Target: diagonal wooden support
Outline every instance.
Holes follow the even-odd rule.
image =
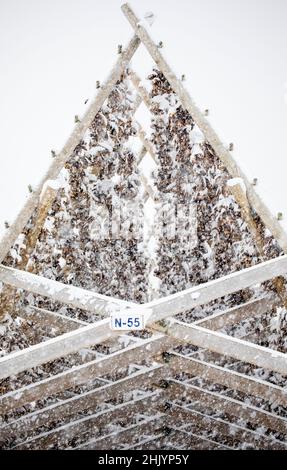
[[[130,363],[140,363],[143,358],[148,359],[152,358],[154,355],[159,354],[175,346],[178,342],[161,334],[156,334],[151,338],[146,340],[142,340],[137,344],[131,345],[124,349],[100,358],[72,368],[59,374],[10,392],[0,396],[0,414],[3,415],[28,404],[60,393],[71,388],[84,384],[91,380],[95,379],[96,377],[114,373],[121,369],[123,369]]]
[[[212,392],[202,388],[175,380],[171,380],[169,388],[169,399],[177,399],[177,397],[183,397],[192,402],[199,402],[204,405],[205,409],[210,408],[216,412],[218,412],[241,418],[249,422],[255,423],[259,426],[262,426],[277,432],[287,435],[287,421],[286,419],[268,412],[261,409],[215,392]],[[287,449],[287,444],[284,445]]]
[[[177,339],[197,346],[206,348],[211,351],[240,360],[240,361],[252,364],[265,369],[277,372],[287,377],[287,355],[275,350],[268,348],[220,333],[216,332],[190,324],[183,323],[175,320],[167,329],[167,334]]]
[[[272,402],[285,407],[287,406],[287,394],[285,389],[265,381],[210,363],[190,357],[186,357],[176,353],[172,353],[169,363],[169,365],[175,372],[179,370],[195,376],[198,376],[212,383],[221,385],[253,396],[262,398],[263,400]]]
[[[147,309],[152,312],[147,321],[147,326],[157,328],[156,322],[183,312],[228,294],[235,292],[284,273],[287,271],[287,255],[257,265],[169,296],[142,305],[141,308]],[[23,350],[9,355],[0,359],[0,378],[4,378],[79,350],[79,349],[100,343],[121,333],[110,329],[109,318],[44,342]],[[205,347],[213,351],[240,359],[242,353],[242,360],[287,375],[287,356],[274,350],[265,348],[225,335],[196,326],[177,322],[171,327],[164,331],[182,341],[187,341],[200,347]],[[90,311],[96,308],[104,315],[109,315],[113,309],[128,308],[140,308],[135,304],[127,302],[102,300],[103,296],[69,286],[34,275],[2,266],[0,270],[0,280],[21,288],[30,290],[41,295],[47,296],[59,301],[73,303],[77,300],[77,307]]]
[[[82,308],[86,311],[99,314],[100,315],[108,315],[115,309],[123,309],[131,306],[130,302],[96,293],[91,291],[56,281],[24,271],[0,265],[0,280],[6,284],[44,296],[76,308]]]
[[[207,140],[213,148],[216,154],[221,160],[229,172],[232,177],[240,177],[244,181],[247,191],[247,195],[251,205],[261,218],[264,223],[269,229],[283,250],[287,253],[287,235],[283,228],[277,220],[271,213],[268,208],[256,193],[253,186],[249,183],[248,179],[239,167],[228,150],[224,146],[217,135],[201,112],[196,106],[180,80],[175,75],[161,53],[148,32],[133,11],[128,3],[121,6],[123,12],[133,29],[135,33],[140,39],[161,71],[164,75],[179,98],[183,106],[190,114],[205,136]]]
[[[109,422],[113,419],[125,421],[132,418],[137,413],[143,414],[145,410],[149,408],[155,399],[158,399],[159,392],[154,392],[143,398],[138,398],[124,403],[107,410],[96,413],[79,419],[58,427],[55,429],[41,434],[31,438],[26,441],[15,446],[14,449],[28,449],[32,450],[39,449],[52,449],[55,445],[58,447],[67,447],[71,440],[89,432],[95,433],[101,428],[106,427]],[[153,417],[153,419],[158,419],[157,417]]]
[[[42,426],[47,426],[60,419],[65,420],[72,417],[77,414],[84,411],[89,410],[89,413],[96,412],[98,405],[106,401],[122,396],[123,394],[136,389],[151,387],[153,383],[163,378],[167,373],[166,367],[159,365],[141,371],[136,372],[122,379],[83,393],[68,399],[60,401],[54,404],[43,408],[35,412],[29,413],[11,422],[4,426],[0,427],[0,440],[11,440],[19,435],[27,437],[33,431]]]
[[[167,422],[172,424],[181,423],[186,423],[185,429],[186,431],[191,430],[198,433],[203,431],[203,435],[207,436],[211,435],[219,443],[220,443],[232,440],[234,444],[229,444],[233,449],[241,446],[243,442],[256,449],[277,449],[279,450],[286,449],[286,444],[278,440],[247,428],[211,415],[204,414],[193,409],[171,403],[171,408],[165,412],[169,418]]]
[[[7,231],[0,243],[0,262],[2,262],[11,247],[23,229],[36,208],[37,208],[41,195],[45,197],[42,193],[50,180],[55,180],[66,162],[90,125],[95,116],[102,106],[104,102],[110,93],[123,72],[127,67],[132,57],[136,51],[140,43],[140,39],[135,35],[130,41],[124,51],[120,54],[118,59],[110,74],[94,99],[80,122],[76,124],[72,133],[61,151],[53,161],[50,167],[35,191],[31,195],[18,215],[15,221]]]

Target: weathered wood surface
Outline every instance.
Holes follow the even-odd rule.
[[[87,363],[72,368],[61,373],[40,381],[10,392],[0,396],[0,414],[3,415],[9,412],[25,405],[57,394],[69,389],[89,382],[97,377],[112,374],[128,367],[129,363],[140,363],[145,358],[149,358],[174,346],[176,342],[161,334],[156,334],[150,339],[140,341],[139,344],[132,345],[124,349],[108,355],[100,359],[96,359]]]
[[[45,197],[42,193],[47,181],[56,179],[64,165],[90,125],[95,116],[100,109],[111,92],[113,88],[123,72],[127,67],[132,57],[136,51],[140,43],[140,39],[134,35],[123,52],[119,56],[117,61],[110,74],[102,85],[94,99],[82,118],[80,122],[76,124],[70,136],[61,151],[53,161],[48,170],[35,190],[27,201],[15,220],[2,239],[0,243],[0,262],[2,262],[11,247],[23,229],[36,208],[40,200],[40,196]]]
[[[175,321],[166,330],[169,335],[177,339],[194,345],[200,347],[206,348],[211,351],[231,357],[247,363],[253,364],[264,369],[271,370],[287,376],[287,355],[278,351],[260,346],[256,344],[252,343],[217,332],[213,331],[191,324]]]
[[[268,412],[256,407],[215,392],[212,392],[197,386],[180,382],[176,380],[171,380],[168,389],[170,400],[175,399],[179,396],[184,397],[192,402],[199,402],[207,408],[231,415],[245,420],[251,423],[255,423],[259,426],[263,426],[274,431],[287,435],[287,421],[286,419]]]
[[[165,367],[158,365],[142,371],[136,372],[120,380],[101,386],[68,399],[60,401],[52,405],[50,405],[39,410],[25,415],[17,420],[9,422],[9,424],[0,427],[0,440],[13,439],[20,435],[26,437],[33,431],[42,426],[48,426],[60,419],[65,420],[81,412],[89,410],[90,415],[92,411],[96,412],[98,405],[106,401],[122,396],[126,393],[136,389],[140,389],[149,387],[154,383],[164,378],[164,374],[168,373]]]
[[[221,160],[232,177],[241,177],[246,187],[248,199],[251,205],[261,218],[264,223],[269,229],[285,253],[287,252],[287,234],[277,219],[273,216],[268,208],[255,191],[254,188],[240,168],[229,151],[224,146],[217,135],[199,109],[194,103],[189,94],[185,89],[182,82],[175,75],[147,30],[134,13],[129,4],[127,3],[121,7],[124,14],[137,35],[148,51],[160,70],[168,81],[180,100],[183,107],[188,111],[204,134],[207,140],[213,148],[216,154]]]
[[[18,444],[12,448],[19,449],[27,449],[31,450],[42,449],[46,449],[67,447],[72,440],[77,439],[83,434],[92,433],[96,433],[107,426],[113,420],[120,420],[127,423],[135,414],[144,414],[149,408],[155,399],[159,398],[159,392],[153,392],[143,398],[138,398],[124,403],[111,408],[77,420],[43,433]]]
[[[257,378],[250,376],[210,363],[189,357],[185,357],[181,355],[173,353],[170,359],[169,366],[175,371],[180,370],[195,376],[198,376],[212,383],[221,385],[240,392],[257,397],[259,397],[276,405],[287,406],[287,391],[283,388]]]
[[[270,436],[262,434],[237,424],[226,421],[215,416],[209,416],[195,410],[174,404],[171,404],[171,408],[165,412],[169,417],[168,424],[175,425],[178,423],[185,424],[185,429],[199,434],[202,432],[212,436],[218,443],[229,444],[227,445],[235,449],[242,447],[242,444],[247,445],[254,449],[282,449],[287,449],[286,444]]]

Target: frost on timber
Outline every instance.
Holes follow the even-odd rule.
[[[153,176],[156,214],[154,232],[156,240],[153,261],[148,258],[141,238],[98,238],[99,231],[109,229],[108,219],[114,204],[125,208],[125,201],[135,200],[140,208],[143,200],[143,191],[136,163],[137,156],[129,145],[129,139],[135,136],[137,129],[133,116],[135,98],[126,73],[120,80],[69,160],[61,174],[61,181],[48,183],[49,188],[57,190],[57,195],[43,222],[43,226],[33,244],[33,232],[38,214],[34,214],[11,250],[4,264],[35,273],[51,279],[122,299],[143,303],[150,299],[151,292],[156,297],[162,297],[242,269],[263,261],[239,206],[230,192],[230,177],[188,112],[184,110],[170,86],[158,69],[150,74],[152,109],[152,141],[157,159],[158,167]],[[0,346],[2,356],[65,332],[58,326],[38,323],[34,307],[47,309],[89,322],[95,321],[101,316],[71,308],[33,294],[3,286],[0,331]],[[4,394],[69,371],[73,367],[77,367],[148,339],[153,334],[146,332],[142,335],[130,335],[68,355],[1,382],[0,393]],[[9,424],[28,413],[36,413],[42,408],[60,405],[61,400],[72,400],[88,395],[92,390],[154,367],[153,359],[146,357],[147,347],[135,364],[129,362],[103,377],[92,377],[57,394],[47,393],[43,398],[23,404],[15,410],[6,410],[2,420]],[[230,335],[285,352],[286,309],[280,306],[260,317],[253,316],[223,330]],[[278,374],[190,345],[183,345],[174,349],[184,355],[229,368],[283,387],[287,385],[285,378]],[[266,282],[179,315],[181,320],[187,323],[274,292],[274,284]],[[195,377],[177,370],[176,380],[225,395],[285,417],[286,410],[275,402],[266,402],[245,392],[231,390],[204,377]],[[223,443],[236,447],[236,439],[231,438],[237,424],[281,440],[280,431],[252,425],[244,418],[231,418],[225,411],[195,399],[179,402],[183,406],[192,404],[193,409],[200,413],[225,420],[230,423],[230,434]],[[83,425],[90,419],[100,420],[101,414],[116,407],[120,408],[125,401],[150,397],[150,390],[140,385],[115,399],[107,400],[101,404],[94,403],[88,410],[74,411],[73,418]],[[44,443],[48,432],[58,426],[63,426],[61,434],[49,443],[51,448],[77,447],[83,445],[83,436],[71,431],[65,436],[65,428],[69,422],[69,412],[64,416],[60,413],[47,424],[43,424],[29,434],[33,449],[33,437],[41,433]],[[153,411],[147,409],[145,413],[106,422],[101,429],[86,430],[90,439],[100,438],[102,432],[112,433],[141,422],[144,418],[155,419]],[[257,215],[253,213],[264,248],[264,260],[280,255],[280,249]],[[173,237],[167,236],[174,213],[169,211],[174,208],[196,208],[186,226],[175,227]],[[19,431],[17,438],[5,440],[1,445],[8,448],[21,443],[27,437]],[[200,432],[207,438],[215,438],[208,426]],[[124,218],[132,234],[134,229],[129,225],[129,213]],[[160,230],[163,219],[166,224],[166,231]],[[29,417],[32,423],[38,416],[34,414]],[[16,397],[20,400],[23,396],[21,390]],[[143,218],[139,218],[137,223],[144,224]]]

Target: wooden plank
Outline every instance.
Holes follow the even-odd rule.
[[[145,87],[141,84],[141,80],[135,71],[130,67],[129,70],[129,76],[134,87],[149,111],[151,110],[153,105],[150,97],[148,92]]]
[[[39,295],[50,298],[55,301],[58,301],[76,308],[80,308],[84,310],[102,315],[108,315],[115,309],[121,309],[131,307],[131,303],[123,300],[107,296],[78,287],[66,284],[24,271],[18,270],[13,268],[0,265],[0,281],[20,289],[24,289]]]
[[[127,366],[130,362],[139,363],[142,361],[143,357],[147,359],[160,352],[173,347],[176,342],[161,334],[156,334],[150,339],[140,341],[139,344],[132,345],[122,350],[106,356],[75,367],[56,375],[0,396],[0,416],[32,402],[36,402],[41,399],[41,400],[86,383],[96,378],[96,377],[114,373]]]
[[[67,355],[96,344],[99,344],[110,338],[116,336],[110,328],[110,323],[109,318],[95,323],[69,332],[22,350],[8,354],[0,359],[0,380],[18,374],[18,373]]]
[[[243,304],[235,306],[229,309],[216,313],[197,321],[193,322],[193,324],[199,326],[213,330],[218,330],[225,327],[230,325],[234,325],[243,321],[250,318],[260,317],[267,312],[280,305],[279,299],[274,296],[270,297],[265,297],[258,299],[252,300]]]
[[[74,330],[89,323],[83,321],[54,312],[45,309],[32,306],[28,306],[21,309],[19,313],[20,317],[37,323],[37,326],[51,328],[55,330],[56,334],[60,334],[66,332]]]
[[[141,305],[140,309],[149,309],[152,313],[147,319],[147,325],[152,327],[157,321],[182,312],[211,301],[217,298],[242,289],[259,282],[263,282],[271,277],[281,274],[287,270],[287,255],[277,258],[220,278],[163,298]],[[84,348],[104,341],[120,333],[110,329],[109,318],[76,330],[7,356],[0,359],[0,379],[20,372]],[[187,341],[200,347],[206,347],[212,351],[238,358],[242,353],[242,360],[287,375],[286,355],[278,352],[249,343],[196,326],[182,324],[177,322],[177,331],[174,326],[168,329],[170,335],[175,334],[179,340]],[[26,272],[19,272],[11,268],[0,267],[0,279],[22,288],[27,287],[27,279],[34,292],[53,297],[54,300],[60,300],[69,302],[80,308],[87,310],[95,308],[100,310],[103,315],[108,314],[115,308],[126,305],[132,308],[137,308],[136,304],[110,299],[104,296],[36,276]]]
[[[80,122],[76,124],[70,136],[61,151],[54,160],[35,191],[31,195],[18,215],[15,221],[7,231],[0,243],[0,262],[2,262],[11,247],[25,226],[39,202],[42,191],[48,181],[57,178],[62,168],[71,155],[73,151],[78,144],[97,113],[100,109],[111,92],[116,83],[119,79],[121,75],[128,65],[132,57],[138,48],[140,41],[136,34],[134,35],[123,52],[119,56],[117,61],[111,72],[99,90],[96,96],[82,118]]]
[[[235,359],[255,365],[264,369],[275,371],[283,375],[287,375],[287,355],[278,351],[260,346],[256,344],[252,343],[217,332],[182,322],[174,321],[166,330],[167,334],[179,340],[187,342],[196,346],[205,348],[211,351],[231,357]]]
[[[228,422],[217,417],[207,415],[192,409],[174,404],[171,404],[171,408],[165,412],[168,417],[167,424],[175,425],[178,423],[185,424],[185,429],[190,430],[194,433],[199,434],[203,432],[205,436],[212,436],[214,440],[225,445],[227,441],[229,447],[236,448],[246,444],[254,449],[286,449],[286,444],[272,437],[264,435],[236,424]]]
[[[195,376],[198,376],[213,383],[219,384],[231,389],[261,398],[274,404],[286,407],[287,405],[287,391],[283,388],[266,381],[253,377],[213,364],[190,357],[185,357],[179,354],[173,353],[170,363],[170,367],[175,371],[180,370]]]
[[[142,434],[149,435],[153,433],[157,433],[163,426],[165,421],[165,416],[154,416],[138,424],[132,425],[122,430],[114,432],[97,439],[91,439],[83,444],[76,447],[75,450],[81,449],[82,450],[95,450],[118,449],[118,447],[123,445],[128,444],[136,437]]]
[[[218,412],[226,413],[235,417],[243,419],[251,423],[255,423],[268,429],[287,435],[287,419],[281,417],[268,412],[256,407],[220,394],[218,393],[212,392],[196,386],[180,382],[176,380],[171,380],[168,389],[169,395],[169,399],[185,398],[192,401],[198,401],[204,404],[205,407],[209,407]]]
[[[136,122],[137,127],[138,129],[137,134],[146,150],[150,155],[156,164],[158,163],[157,158],[153,145],[147,137],[140,123]]]
[[[213,383],[222,385],[228,388],[242,392],[246,394],[261,398],[274,404],[286,407],[287,405],[287,393],[286,389],[260,379],[251,377],[226,368],[190,357],[186,357],[175,353],[174,352],[169,362],[170,366],[175,372],[179,370],[202,378]]]
[[[26,437],[33,431],[42,426],[48,426],[59,419],[64,420],[70,418],[79,413],[87,410],[95,412],[100,403],[119,397],[132,390],[145,388],[150,386],[164,377],[167,373],[167,368],[159,365],[157,365],[143,371],[136,372],[123,379],[96,388],[68,399],[56,403],[43,408],[39,410],[25,415],[0,427],[0,439],[5,441],[17,438],[17,436]]]
[[[258,214],[267,228],[269,229],[283,250],[287,253],[287,234],[281,225],[257,194],[248,179],[239,167],[231,154],[222,143],[217,135],[196,105],[194,103],[189,94],[185,89],[181,80],[177,78],[164,58],[160,50],[154,42],[146,29],[134,13],[128,3],[121,6],[123,12],[133,29],[135,33],[140,39],[161,71],[164,75],[179,98],[184,109],[188,111],[205,136],[217,155],[221,160],[227,169],[231,176],[235,178],[241,177],[246,187],[248,199],[251,205]]]
[[[152,310],[152,320],[157,321],[170,316],[187,311],[197,306],[202,305],[211,301],[260,283],[287,272],[287,254],[279,257],[233,273],[182,291],[148,303],[144,304],[144,307]]]
[[[233,450],[231,447],[221,444],[212,440],[196,434],[191,432],[187,432],[184,430],[172,429],[170,434],[164,438],[161,438],[159,448],[165,447],[167,445],[171,446],[174,449],[203,450]]]
[[[34,450],[41,449],[64,448],[68,446],[70,441],[82,435],[96,432],[108,426],[114,419],[128,422],[134,415],[139,413],[142,414],[150,407],[154,400],[158,398],[159,394],[158,392],[154,392],[143,398],[138,398],[124,403],[107,410],[76,420],[47,432],[45,432],[24,442],[18,444],[12,449],[25,449]]]

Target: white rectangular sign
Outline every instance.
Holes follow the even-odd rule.
[[[143,330],[145,327],[145,316],[143,312],[138,313],[131,310],[131,311],[118,312],[112,313],[110,318],[111,322],[111,330],[129,330],[131,331],[136,330]]]

